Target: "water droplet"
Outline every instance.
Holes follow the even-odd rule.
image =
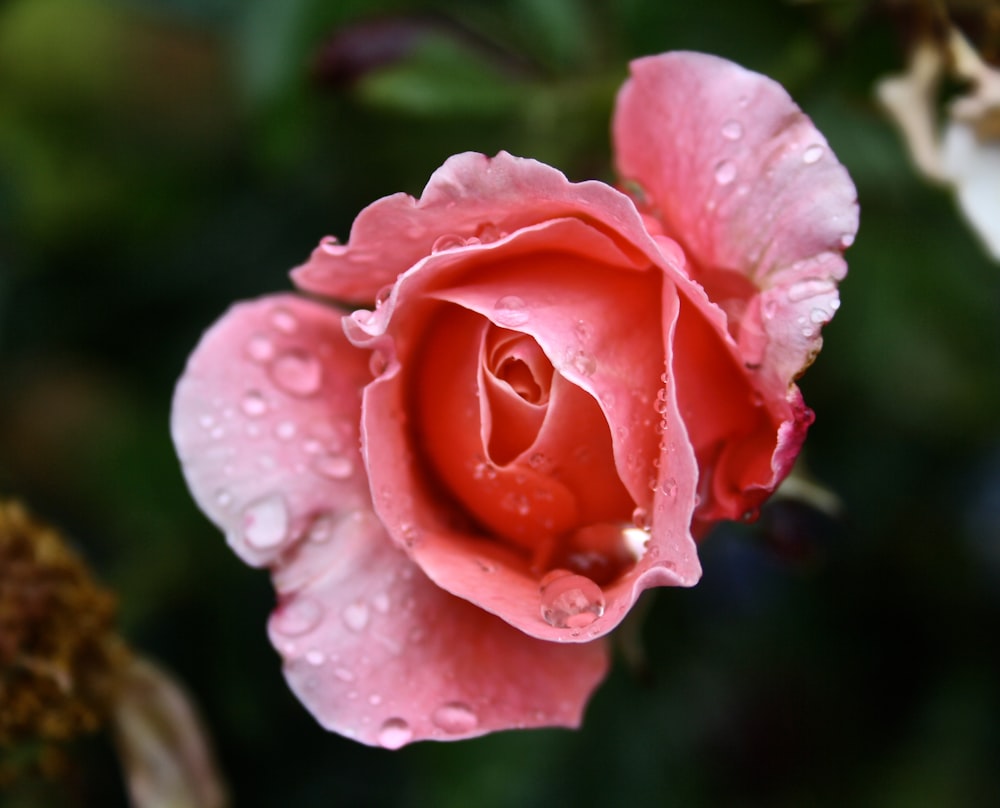
[[[373,377],[378,377],[384,373],[388,366],[388,360],[384,353],[380,350],[373,350],[369,360],[369,369]]]
[[[855,240],[855,235],[852,233],[844,233],[840,239],[841,246],[845,249],[851,247]]]
[[[291,312],[284,308],[278,308],[273,311],[271,318],[272,323],[276,329],[287,334],[292,334],[298,329],[298,320]]]
[[[344,456],[328,454],[324,454],[316,458],[313,464],[313,468],[320,474],[330,479],[339,480],[344,480],[349,478],[353,475],[354,469],[354,465],[351,459]]]
[[[291,421],[283,421],[275,426],[275,433],[278,438],[282,440],[291,440],[295,436],[297,429],[296,424]]]
[[[319,602],[311,598],[303,598],[299,597],[278,608],[273,617],[273,626],[276,631],[287,636],[299,636],[307,633],[318,625],[322,616],[323,610]]]
[[[336,678],[344,682],[352,682],[356,678],[352,671],[343,667],[334,668],[333,674]]]
[[[290,351],[277,358],[271,367],[271,373],[275,383],[287,392],[299,396],[310,396],[318,390],[322,381],[322,367],[319,361],[313,356],[303,351]]]
[[[199,423],[203,429],[210,429],[215,423],[215,418],[210,414],[204,414],[199,417]]]
[[[254,335],[247,343],[246,350],[251,359],[261,363],[270,361],[274,354],[274,348],[273,344],[269,338],[263,335]]]
[[[333,517],[329,515],[324,515],[317,518],[309,528],[308,536],[310,540],[317,543],[321,543],[328,540],[333,534],[335,529],[335,521]]]
[[[507,327],[517,327],[527,322],[530,316],[524,300],[516,295],[506,295],[496,301],[493,312],[496,322],[500,325]]]
[[[325,654],[317,649],[311,649],[306,653],[305,658],[310,665],[319,666],[323,664],[326,659]]]
[[[389,596],[383,592],[375,595],[372,600],[372,604],[375,610],[381,614],[387,614],[390,610],[391,604]]]
[[[581,349],[572,353],[570,360],[570,364],[576,371],[585,376],[589,377],[596,371],[597,365],[596,359],[586,352]]]
[[[413,736],[412,730],[407,722],[401,718],[390,718],[383,723],[380,728],[378,734],[378,741],[380,745],[388,749],[396,749],[400,748],[409,742]]]
[[[377,694],[371,694],[368,699],[369,704],[373,706],[378,706],[382,701],[381,695]]]
[[[588,578],[561,569],[547,574],[540,585],[542,619],[551,626],[559,628],[581,628],[590,625],[604,613],[605,599],[599,586]]]
[[[830,318],[829,314],[825,310],[818,308],[814,308],[810,313],[810,319],[813,324],[822,324],[827,322]]]
[[[733,141],[739,140],[743,134],[743,126],[739,121],[733,120],[729,120],[722,126],[721,131],[722,136],[727,139]]]
[[[633,523],[639,528],[643,530],[649,530],[651,526],[651,519],[648,510],[641,506],[639,506],[634,509],[632,516]]]
[[[587,342],[593,337],[593,329],[591,325],[584,320],[578,319],[575,323],[573,329],[575,334],[581,342]]]
[[[439,237],[434,241],[431,249],[433,253],[460,248],[466,246],[466,239],[459,235],[453,234],[447,234]]]
[[[356,632],[361,632],[366,628],[369,618],[369,611],[368,606],[364,603],[359,601],[349,605],[343,611],[342,616],[345,623],[350,629]]]
[[[267,411],[268,406],[262,395],[256,391],[250,391],[246,393],[241,402],[241,409],[247,416],[256,417],[263,415]]]
[[[225,434],[225,429],[221,426],[216,426],[210,433],[211,437],[217,440],[223,438]]]
[[[673,477],[668,477],[662,481],[659,486],[659,490],[668,497],[673,498],[677,495],[678,489],[678,485],[676,481]]]
[[[268,549],[278,546],[285,540],[288,530],[288,513],[283,497],[279,494],[274,494],[258,500],[247,507],[243,515],[243,536],[249,544],[260,549]]]
[[[727,160],[719,163],[716,167],[714,173],[714,178],[719,185],[728,185],[736,178],[737,171],[735,164]]]
[[[813,144],[804,151],[802,157],[803,162],[807,164],[813,164],[820,160],[824,152],[823,146],[818,144]]]
[[[450,734],[465,734],[475,729],[478,724],[478,718],[474,711],[466,703],[456,701],[443,704],[434,711],[431,717],[432,722],[441,729]]]
[[[215,500],[217,505],[222,508],[227,508],[232,502],[232,495],[225,489],[219,489],[215,495]]]

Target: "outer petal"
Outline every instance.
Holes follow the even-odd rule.
[[[176,390],[172,415],[172,433],[191,492],[202,509],[226,534],[228,542],[244,561],[256,566],[278,563],[320,514],[364,507],[371,501],[358,447],[360,389],[371,378],[367,353],[351,346],[343,336],[340,311],[291,295],[278,295],[235,306],[208,331],[191,357]]]
[[[290,295],[279,295],[235,306],[202,338],[176,390],[171,428],[188,482],[199,505],[226,532],[233,549],[251,565],[270,564],[281,603],[268,624],[273,643],[284,657],[290,686],[324,726],[366,743],[394,747],[425,738],[456,739],[512,727],[578,724],[586,700],[607,669],[606,649],[601,643],[567,648],[533,640],[473,606],[440,590],[394,547],[371,510],[370,492],[359,452],[360,390],[371,379],[369,352],[356,349],[344,339],[340,311]]]
[[[605,643],[569,646],[543,642],[523,634],[492,615],[436,587],[390,540],[371,511],[358,511],[329,526],[319,540],[328,563],[322,574],[296,591],[282,592],[281,604],[268,625],[272,641],[285,658],[285,674],[293,690],[325,727],[368,744],[395,748],[420,739],[454,740],[503,729],[558,725],[574,727],[580,723],[583,707],[608,668]],[[282,571],[275,580],[282,591]]]
[[[376,201],[357,216],[346,246],[328,238],[314,251],[309,261],[292,272],[296,285],[307,291],[339,299],[371,303],[381,289],[430,254],[469,243],[490,243],[516,230],[556,218],[574,215],[591,218],[619,240],[621,248],[651,243],[630,199],[601,182],[570,183],[560,171],[541,163],[502,152],[492,159],[474,152],[452,156],[432,175],[419,201],[400,193]]]
[[[773,387],[777,397],[820,349],[820,326],[832,317],[837,304],[836,284],[847,271],[840,252],[852,243],[857,227],[856,191],[822,136],[777,83],[715,56],[679,52],[641,59],[632,63],[632,77],[620,91],[613,126],[618,168],[623,178],[640,184],[650,210],[662,223],[666,234],[681,243],[691,262],[691,274],[729,314],[729,324],[748,364],[761,368],[762,387]]]

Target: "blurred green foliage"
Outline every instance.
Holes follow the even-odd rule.
[[[1000,427],[1000,267],[989,261],[945,194],[920,182],[871,96],[874,80],[903,66],[907,32],[894,3],[602,0],[339,0],[9,0],[0,6],[0,491],[21,497],[70,535],[121,599],[121,620],[128,639],[182,675],[204,710],[238,806],[309,805],[479,806],[622,805],[842,806],[986,805],[1000,790]],[[357,211],[379,196],[400,190],[417,194],[431,172],[453,152],[505,150],[551,162],[574,179],[611,178],[608,124],[614,93],[632,56],[692,48],[725,56],[780,80],[825,133],[858,185],[863,223],[824,352],[802,382],[807,401],[819,414],[806,449],[812,473],[844,500],[844,517],[836,521],[787,503],[771,505],[756,525],[721,526],[703,545],[704,580],[695,590],[649,593],[644,624],[631,627],[642,655],[622,655],[588,712],[583,730],[502,734],[460,744],[424,744],[395,753],[367,749],[323,732],[286,689],[263,627],[273,600],[267,576],[239,565],[187,495],[166,430],[173,385],[199,335],[232,301],[290,287],[286,274],[327,232],[344,238]],[[105,741],[82,742],[73,789],[33,784],[10,796],[11,805],[124,805],[116,766]]]

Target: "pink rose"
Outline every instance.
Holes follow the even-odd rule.
[[[715,521],[752,513],[790,470],[812,418],[794,382],[820,349],[820,328],[833,316],[857,219],[855,188],[821,136],[778,84],[717,57],[676,52],[638,60],[619,96],[613,126],[618,172],[631,197],[602,182],[571,183],[553,167],[508,155],[457,154],[433,174],[419,201],[401,193],[377,201],[359,214],[346,245],[327,238],[291,276],[305,296],[282,294],[236,305],[202,338],[177,388],[172,431],[194,497],[246,563],[270,568],[280,600],[268,628],[292,689],[325,727],[368,744],[396,747],[418,739],[456,739],[512,727],[578,724],[587,699],[607,669],[604,635],[621,621],[644,588],[695,584],[701,573],[694,538]]]

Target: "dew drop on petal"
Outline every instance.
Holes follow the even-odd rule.
[[[367,605],[362,602],[356,602],[347,606],[343,611],[342,616],[345,623],[350,629],[356,632],[361,632],[366,628],[369,618],[369,610]]]
[[[530,316],[524,300],[516,295],[506,295],[496,301],[493,312],[496,322],[502,326],[511,327],[517,327],[527,322]]]
[[[276,384],[287,392],[297,396],[309,396],[317,392],[322,382],[322,367],[319,361],[313,356],[303,351],[293,351],[282,354],[275,360],[271,367],[271,374]]]
[[[286,605],[281,606],[274,614],[272,623],[275,630],[280,633],[287,636],[300,636],[310,631],[318,625],[321,619],[323,611],[319,602],[311,598],[297,598]]]
[[[383,352],[379,350],[374,350],[369,359],[369,368],[372,376],[377,378],[383,374],[388,366],[388,360]]]
[[[735,141],[740,139],[743,134],[743,125],[738,121],[734,120],[730,120],[723,124],[721,131],[722,136],[728,140]]]
[[[472,731],[478,724],[478,718],[475,712],[465,703],[456,701],[443,704],[434,711],[431,717],[432,722],[441,729],[450,734],[463,734]]]
[[[466,241],[462,236],[455,234],[446,234],[437,238],[434,242],[431,248],[433,253],[460,248],[466,246]]]
[[[377,736],[379,744],[385,748],[390,749],[396,749],[400,748],[409,742],[413,736],[412,730],[407,722],[401,718],[390,718],[383,723],[380,728]]]
[[[254,335],[248,342],[246,348],[247,353],[252,360],[262,363],[269,361],[274,357],[274,348],[273,344],[269,338],[263,335]]]
[[[810,319],[813,324],[821,324],[826,323],[829,319],[829,314],[824,310],[820,308],[814,308],[810,313]]]
[[[282,440],[290,440],[295,437],[297,430],[296,424],[291,421],[283,421],[275,426],[275,435]]]
[[[822,145],[814,144],[810,146],[803,152],[802,159],[805,164],[813,164],[820,160],[824,152]]]
[[[727,160],[719,163],[716,167],[714,173],[714,178],[719,185],[728,185],[735,179],[737,172],[735,164]]]
[[[578,372],[583,375],[589,377],[596,371],[597,365],[596,359],[593,356],[582,350],[577,350],[571,354],[570,361],[571,366]]]
[[[391,605],[390,598],[386,593],[382,592],[375,595],[372,600],[372,604],[376,611],[382,614],[386,614],[390,611]]]
[[[355,675],[348,668],[339,667],[333,670],[333,674],[338,680],[345,682],[351,682],[355,680]]]
[[[243,535],[247,542],[258,549],[266,549],[278,546],[285,540],[288,530],[288,512],[283,497],[279,494],[274,494],[258,500],[247,507],[243,513]]]
[[[330,479],[339,480],[345,480],[351,477],[354,471],[354,465],[351,459],[347,457],[338,455],[326,454],[316,458],[313,464],[313,468],[320,474]]]
[[[323,664],[326,659],[325,654],[317,649],[311,649],[306,653],[305,658],[310,665],[319,666]]]
[[[318,543],[324,542],[331,538],[335,530],[335,521],[333,517],[327,514],[317,518],[310,527],[308,533],[308,538],[312,541]]]
[[[240,405],[243,412],[248,416],[253,417],[257,417],[262,415],[267,411],[268,407],[262,395],[256,391],[249,391],[244,396]]]
[[[852,233],[845,233],[840,237],[840,242],[841,246],[845,249],[851,247],[855,240],[855,235]]]
[[[294,314],[285,309],[279,307],[273,311],[271,321],[276,329],[287,334],[292,334],[298,329],[298,321]]]
[[[649,513],[647,509],[641,506],[637,506],[634,510],[632,516],[632,520],[635,526],[643,530],[648,530],[651,526],[651,521]]]
[[[590,625],[604,613],[605,599],[599,586],[587,577],[562,571],[555,571],[544,578],[540,587],[541,599],[540,611],[543,620],[551,626],[559,628],[580,628]]]

